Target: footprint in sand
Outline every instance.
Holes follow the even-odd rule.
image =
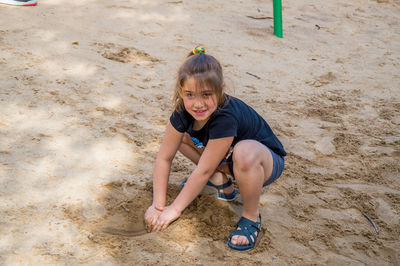
[[[151,56],[147,53],[143,51],[133,47],[125,47],[117,44],[111,43],[93,43],[92,45],[97,48],[97,52],[103,56],[104,58],[118,62],[125,63],[133,63],[137,64],[153,62],[159,62],[158,59]]]

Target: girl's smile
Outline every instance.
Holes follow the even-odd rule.
[[[205,115],[207,110],[194,110],[194,111],[198,116],[202,116]]]

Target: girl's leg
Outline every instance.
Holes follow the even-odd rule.
[[[271,153],[267,147],[259,142],[254,140],[244,140],[236,144],[233,153],[233,163],[234,173],[240,192],[243,202],[242,216],[256,222],[258,221],[259,211],[258,207],[262,188],[264,183],[268,180],[272,172],[273,166],[273,159]],[[236,235],[231,238],[232,245],[248,245],[250,241],[244,236]]]
[[[192,140],[189,135],[185,133],[181,146],[179,147],[179,151],[186,157],[190,159],[191,161],[197,165],[204,150],[195,146]],[[222,166],[218,167],[216,172],[211,176],[210,181],[212,183],[216,185],[220,185],[225,183],[229,180],[228,179],[226,174],[229,173],[229,169],[226,164]],[[223,193],[229,194],[233,192],[233,186],[230,186],[219,191]]]

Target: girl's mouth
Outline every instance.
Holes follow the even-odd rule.
[[[199,116],[201,116],[205,114],[206,112],[206,110],[194,110],[194,113]]]

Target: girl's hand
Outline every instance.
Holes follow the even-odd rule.
[[[146,225],[147,232],[151,232],[159,217],[162,212],[162,211],[157,210],[152,204],[147,210],[145,213],[144,217]]]
[[[169,224],[176,220],[181,214],[181,212],[180,212],[171,206],[167,206],[169,207],[166,207],[158,218],[153,228],[152,227],[152,232],[156,232],[165,230]]]

